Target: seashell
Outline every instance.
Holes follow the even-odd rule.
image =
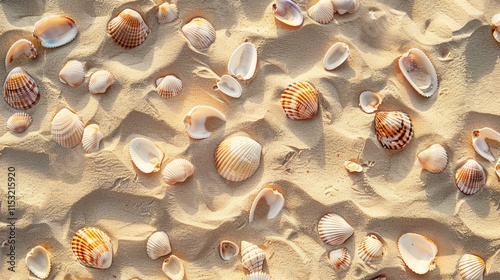
[[[256,245],[245,241],[241,241],[241,255],[242,259],[241,261],[243,266],[252,273],[262,271],[262,267],[266,256],[265,252]]]
[[[159,6],[159,9],[157,15],[158,23],[162,24],[169,23],[173,21],[178,18],[178,9],[176,5],[165,2]]]
[[[240,84],[236,79],[229,75],[224,75],[220,77],[220,78],[217,82],[217,88],[225,94],[231,97],[235,98],[239,98],[242,94],[242,88]]]
[[[438,173],[444,170],[448,162],[448,158],[446,150],[439,144],[434,144],[417,154],[417,159],[415,165],[432,173]]]
[[[359,256],[363,261],[368,263],[372,261],[373,259],[381,257],[385,254],[385,249],[381,241],[374,235],[367,235],[361,242],[358,247],[358,254]]]
[[[110,21],[108,25],[108,32],[112,38],[117,44],[126,49],[133,48],[139,45],[144,42],[150,30],[142,17],[137,11],[127,8]]]
[[[149,173],[156,172],[160,170],[162,159],[163,161],[164,154],[159,148],[159,147],[147,139],[138,137],[140,138],[135,138],[131,141],[129,151],[131,159],[134,164],[138,169],[144,173]]]
[[[485,263],[483,259],[478,256],[471,254],[465,254],[459,259],[458,266],[458,270],[463,280],[482,280],[485,269]]]
[[[61,46],[66,44],[72,41],[76,37],[78,33],[78,29],[75,22],[72,18],[65,16],[51,16],[40,20],[35,23],[35,29],[33,33],[33,36],[41,41],[42,46],[48,48],[53,48]]]
[[[103,136],[98,125],[96,124],[90,124],[85,127],[84,130],[83,134],[82,141],[83,150],[87,153],[91,153],[96,152],[99,148],[100,141],[103,139]]]
[[[84,80],[85,78],[85,72],[84,65],[80,62],[75,60],[71,60],[66,63],[59,73],[59,79],[63,84],[67,84],[73,87],[79,86]]]
[[[500,42],[500,14],[495,14],[492,18],[491,20],[493,28],[493,34],[492,34],[494,38],[497,42]]]
[[[436,268],[436,256],[438,251],[437,247],[433,241],[426,237],[419,234],[413,233],[405,233],[399,238],[398,243],[398,249],[401,256],[405,264],[414,272],[418,274],[424,274]]]
[[[94,72],[90,75],[89,82],[89,92],[92,94],[106,93],[107,88],[115,83],[115,81],[114,77],[112,73],[106,70],[98,70]]]
[[[148,240],[146,246],[146,250],[147,254],[150,258],[154,260],[159,258],[160,257],[167,255],[172,251],[168,235],[164,232],[162,231],[158,231],[154,233],[148,238]]]
[[[410,141],[414,133],[413,126],[410,117],[406,113],[399,111],[388,111],[384,112],[377,112],[375,116],[375,126],[377,138],[381,144],[384,148],[392,150],[396,150],[404,148]]]
[[[345,14],[346,13],[352,13],[356,12],[359,8],[360,4],[360,0],[331,0],[332,3],[335,11],[341,15]]]
[[[21,67],[16,67],[9,72],[4,83],[4,98],[7,103],[12,107],[18,109],[22,109],[27,110],[31,108],[36,105],[40,98],[39,89],[34,79],[29,76]]]
[[[167,184],[173,185],[179,182],[183,182],[194,173],[194,167],[192,163],[187,160],[178,158],[180,159],[175,159],[168,163],[162,172],[163,177]]]
[[[365,91],[360,94],[359,99],[359,105],[361,108],[365,113],[372,113],[378,110],[379,105],[382,103],[382,99],[381,95],[371,91]]]
[[[27,128],[31,125],[32,121],[32,116],[24,112],[17,112],[8,118],[7,123],[7,130],[11,132],[17,133],[21,133],[27,130]]]
[[[269,274],[260,271],[258,272],[254,272],[250,274],[248,274],[245,278],[245,280],[269,280],[270,278]]]
[[[455,183],[458,188],[465,194],[474,194],[478,192],[485,184],[486,180],[486,175],[484,170],[482,166],[475,160],[470,159],[459,169],[458,169],[455,175]]]
[[[184,279],[185,271],[184,266],[182,262],[177,256],[173,255],[172,255],[165,260],[164,261],[162,266],[162,270],[170,280],[182,280]]]
[[[233,242],[226,240],[224,240],[220,242],[219,249],[219,253],[222,259],[226,261],[228,261],[235,256],[239,255],[239,249],[238,245]]]
[[[334,13],[334,9],[331,0],[318,0],[315,4],[308,9],[308,15],[315,21],[322,24],[326,24],[333,20]]]
[[[162,78],[158,78],[156,81],[157,91],[160,96],[164,98],[169,98],[177,95],[181,92],[182,88],[182,82],[180,79],[173,75],[168,75]]]
[[[340,249],[334,250],[330,252],[328,257],[333,264],[334,267],[339,271],[347,270],[350,264],[352,259],[346,248],[342,248]]]
[[[52,120],[51,125],[51,132],[53,140],[60,145],[67,148],[71,148],[76,146],[80,144],[82,140],[84,129],[83,123],[80,117],[74,112],[66,108],[63,108],[56,113]]]
[[[429,59],[421,50],[416,48],[412,48],[407,52],[400,57],[399,62],[399,67],[406,79],[417,92],[423,96],[428,97],[432,96],[437,90],[438,86],[437,74],[434,67]]]
[[[214,28],[209,21],[200,17],[196,17],[198,18],[193,18],[190,22],[183,26],[181,30],[186,38],[191,44],[195,48],[199,50],[207,49],[214,42],[216,38],[216,32]]]
[[[338,67],[347,60],[348,56],[349,56],[350,50],[348,45],[342,42],[337,42],[331,46],[325,55],[323,61],[324,68],[327,70],[333,70]]]
[[[26,39],[21,39],[17,41],[13,43],[13,44],[9,49],[6,56],[5,61],[5,67],[7,67],[13,60],[18,58],[22,56],[23,55],[28,57],[29,58],[34,58],[37,56],[37,52],[35,47],[32,42]]]
[[[318,107],[318,96],[316,90],[307,82],[295,82],[287,87],[285,91],[281,94],[281,101],[282,107],[287,117],[292,119],[299,120],[309,119],[314,117],[317,113]]]
[[[203,139],[207,138],[212,134],[205,128],[206,119],[210,117],[215,117],[220,119],[226,121],[225,116],[221,112],[214,108],[209,106],[200,105],[192,108],[187,114],[184,119],[184,123],[186,127],[186,130],[189,136],[194,139]]]
[[[252,204],[249,216],[249,223],[253,222],[255,209],[259,201],[263,198],[265,198],[266,202],[269,206],[269,210],[268,212],[267,219],[274,219],[281,211],[284,205],[285,201],[283,195],[279,192],[268,187],[261,190],[257,195]]]
[[[105,269],[110,267],[112,263],[112,257],[113,253],[111,239],[102,230],[91,227],[85,227],[76,232],[72,240],[72,251],[82,265],[92,268]]]
[[[488,127],[483,127],[485,128],[473,130],[472,137],[473,146],[476,152],[484,158],[493,163],[495,160],[493,156],[489,151],[489,146],[485,140],[488,139],[500,142],[500,133]]]
[[[276,0],[276,2],[273,6],[273,13],[276,19],[280,21],[286,25],[295,27],[296,26],[300,26],[303,22],[303,17],[302,12],[298,6],[294,2],[290,0]]]
[[[231,57],[228,64],[228,73],[234,76],[238,79],[243,80],[249,80],[254,76],[256,68],[257,62],[257,51],[255,45],[249,42],[245,42],[236,48]]]
[[[259,167],[262,147],[259,143],[252,139],[244,136],[233,136],[222,141],[216,149],[215,158],[215,164],[218,171],[221,176],[230,181],[238,182],[246,179],[253,175]]]
[[[363,167],[358,163],[355,161],[351,161],[345,161],[344,163],[344,167],[350,172],[358,172],[358,173],[363,171]]]
[[[500,180],[500,157],[499,160],[497,162],[495,166],[495,170],[497,175],[499,178]]]
[[[49,253],[44,247],[40,246],[36,246],[28,253],[25,259],[26,264],[30,271],[37,277],[41,279],[45,279],[49,276],[51,269],[51,261]]]
[[[337,246],[342,244],[354,233],[354,229],[340,216],[336,214],[331,213],[323,216],[320,220],[318,224],[318,232],[321,239],[325,243],[330,245]]]

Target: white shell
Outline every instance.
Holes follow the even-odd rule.
[[[250,272],[257,272],[262,271],[262,267],[266,256],[265,252],[256,245],[245,241],[241,241],[241,255],[242,259],[241,261],[243,266]]]
[[[495,170],[497,175],[499,178],[500,180],[500,157],[499,160],[497,162],[495,166]]]
[[[243,80],[249,80],[254,76],[256,68],[257,62],[257,51],[255,45],[249,42],[245,42],[236,48],[231,57],[228,64],[228,73],[234,76],[238,79]]]
[[[226,121],[225,115],[213,107],[209,106],[200,105],[192,108],[187,114],[184,119],[184,123],[188,134],[191,138],[196,139],[203,139],[208,138],[212,133],[206,129],[205,125],[207,118],[211,117],[215,117],[220,119]]]
[[[220,91],[229,96],[235,98],[239,98],[242,94],[242,88],[240,84],[236,79],[229,75],[224,75],[220,77],[220,78],[217,82],[217,87]]]
[[[100,141],[103,139],[103,136],[98,125],[96,124],[90,124],[85,127],[84,130],[83,134],[82,141],[83,150],[87,153],[91,153],[96,152],[99,148]]]
[[[35,47],[32,42],[26,39],[21,39],[17,41],[13,43],[13,44],[9,49],[6,56],[5,61],[5,67],[6,67],[15,59],[23,55],[28,57],[29,58],[34,58],[37,56],[37,52]]]
[[[312,6],[308,9],[308,15],[315,21],[322,24],[326,24],[333,20],[334,13],[334,9],[331,0],[319,0]]]
[[[424,274],[432,270],[436,267],[435,261],[438,250],[434,242],[428,238],[419,234],[413,233],[406,233],[401,236],[398,241],[398,249],[401,256],[405,264],[414,272],[418,274]]]
[[[136,10],[126,8],[121,12],[108,23],[108,32],[112,38],[115,42],[117,44],[126,49],[133,48],[143,43],[150,32],[149,28],[140,14]]]
[[[359,105],[364,112],[367,113],[372,113],[378,110],[379,105],[382,103],[382,98],[380,94],[370,91],[365,91],[360,94],[359,99]]]
[[[334,250],[330,252],[328,256],[334,267],[335,268],[339,271],[347,270],[351,262],[352,258],[348,252],[349,251],[345,248],[339,248],[341,249]]]
[[[255,209],[259,201],[264,198],[269,206],[269,210],[267,215],[267,219],[274,219],[281,211],[284,205],[285,201],[283,195],[279,192],[270,188],[264,188],[258,193],[253,202],[251,208],[249,216],[249,223],[253,222]]]
[[[198,18],[193,18],[190,22],[185,25],[181,29],[184,35],[191,44],[194,47],[199,50],[207,49],[214,42],[216,38],[216,32],[214,28],[209,21],[200,17],[196,17]]]
[[[183,182],[194,173],[194,167],[192,163],[185,159],[178,158],[173,160],[166,165],[162,172],[163,177],[167,184],[173,185],[179,182]]]
[[[51,132],[53,140],[60,145],[64,147],[71,148],[76,146],[80,144],[82,140],[84,128],[83,123],[80,117],[75,113],[66,108],[64,108],[57,112],[53,119],[51,123]]]
[[[493,26],[493,35],[494,39],[498,42],[500,42],[500,14],[496,14],[492,17],[491,21]]]
[[[336,43],[332,45],[326,53],[323,60],[323,64],[325,69],[328,70],[332,70],[338,67],[347,60],[348,57],[350,52],[350,49],[348,45],[342,42],[336,42]]]
[[[111,240],[108,235],[98,228],[86,227],[77,231],[73,237],[71,245],[73,253],[81,264],[91,268],[106,269],[110,267],[112,263],[113,252]]]
[[[484,158],[493,163],[495,160],[493,156],[489,151],[489,146],[485,140],[488,139],[500,142],[500,133],[488,127],[483,128],[474,130],[472,134],[472,138],[473,146],[476,152]]]
[[[79,86],[84,80],[85,78],[85,71],[84,66],[81,62],[74,60],[69,60],[61,70],[59,73],[59,79],[63,84],[67,84],[73,87]]]
[[[242,181],[253,175],[257,170],[260,164],[260,159],[262,150],[262,146],[257,142],[249,137],[241,136],[236,136],[225,139],[217,148],[215,155],[215,164],[218,171],[221,176],[228,180],[236,182]]]
[[[302,12],[298,6],[293,1],[289,0],[277,0],[275,4],[273,4],[273,13],[276,19],[289,26],[300,26],[303,22],[303,17]]]
[[[399,67],[405,78],[416,91],[423,96],[428,97],[432,96],[438,90],[438,84],[437,75],[434,67],[429,59],[420,49],[412,48],[400,57],[399,62]]]
[[[159,95],[165,98],[169,98],[177,95],[181,93],[182,87],[182,81],[174,75],[168,75],[162,78],[158,78],[156,81],[157,91]]]
[[[260,271],[258,272],[254,272],[250,274],[248,274],[245,278],[245,280],[269,280],[270,278],[269,274]]]
[[[439,144],[434,144],[417,154],[417,159],[415,165],[432,173],[438,173],[444,170],[448,162],[448,158],[446,150]]]
[[[114,84],[115,80],[113,74],[110,72],[106,70],[99,70],[92,73],[89,79],[89,91],[92,95],[93,94],[105,93],[108,87]]]
[[[37,277],[41,279],[45,279],[49,276],[51,269],[51,261],[49,253],[44,247],[40,246],[36,246],[28,253],[25,259],[26,264],[30,271]]]
[[[184,279],[185,271],[184,266],[182,262],[177,256],[173,255],[170,256],[170,257],[163,261],[162,270],[169,279],[174,280],[182,280]]]
[[[455,183],[459,190],[466,194],[470,195],[478,192],[485,185],[486,181],[486,174],[483,168],[477,161],[470,159],[460,168],[457,171],[455,175]]]
[[[358,246],[358,254],[359,256],[363,261],[368,263],[372,261],[373,259],[381,257],[385,254],[385,249],[382,242],[379,240],[377,236],[373,235],[367,235],[361,242]]]
[[[17,112],[8,118],[7,123],[7,130],[14,133],[21,133],[27,130],[27,128],[31,125],[32,121],[32,116],[24,112]]]
[[[160,170],[162,159],[163,161],[164,154],[156,145],[149,140],[144,138],[139,137],[132,140],[129,148],[131,160],[138,169],[144,173],[149,173],[156,172]]]
[[[358,163],[355,161],[351,161],[345,161],[344,163],[344,167],[350,172],[358,172],[358,173],[363,171],[363,167]]]
[[[159,6],[159,9],[157,15],[158,23],[162,24],[169,23],[177,19],[178,15],[178,9],[176,5],[165,2]]]
[[[323,216],[320,220],[318,224],[318,232],[320,237],[322,241],[330,245],[337,246],[342,244],[354,233],[354,229],[340,216],[336,214],[331,213]]]
[[[219,247],[219,252],[220,256],[223,260],[228,261],[239,254],[239,248],[237,244],[231,241],[225,240],[224,240],[220,242]]]
[[[356,12],[359,8],[360,4],[360,0],[331,0],[332,3],[335,11],[341,15],[347,13],[352,13]]]
[[[483,276],[485,268],[485,264],[484,260],[480,257],[472,254],[465,254],[459,259],[458,266],[458,270],[463,280],[483,280]]]
[[[61,46],[70,42],[77,36],[78,29],[74,20],[69,17],[65,16],[49,16],[51,17],[44,18],[38,21],[34,24],[35,29],[33,33],[33,36],[41,41],[42,46],[49,48],[53,48]]]
[[[168,254],[172,251],[168,235],[164,232],[162,231],[158,231],[154,233],[148,238],[148,240],[146,246],[146,251],[148,256],[152,259],[157,259]]]

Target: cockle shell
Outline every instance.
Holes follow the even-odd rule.
[[[110,21],[108,25],[108,32],[112,38],[117,44],[126,49],[133,48],[139,45],[144,42],[150,31],[149,27],[147,25],[142,17],[137,11],[127,8]]]
[[[292,119],[299,120],[309,119],[314,117],[317,113],[318,107],[318,95],[315,89],[307,82],[295,82],[287,87],[285,91],[281,94],[281,101],[282,107],[287,117]]]
[[[178,15],[178,9],[176,5],[165,2],[159,6],[159,9],[157,15],[158,23],[162,24],[169,23],[177,19]]]
[[[462,167],[458,169],[455,175],[455,182],[458,189],[464,193],[469,195],[477,193],[485,184],[486,180],[486,174],[482,166],[475,160],[469,159]]]
[[[416,48],[412,48],[407,52],[400,57],[399,62],[399,66],[405,78],[416,91],[423,96],[428,97],[432,96],[437,90],[438,86],[437,74],[434,67],[429,59],[421,50]]]
[[[158,78],[156,81],[157,91],[160,96],[164,98],[169,98],[177,95],[181,93],[182,87],[182,81],[174,75],[168,75],[162,78]]]
[[[194,167],[192,163],[185,159],[178,158],[173,160],[166,165],[162,172],[163,177],[167,184],[173,185],[179,182],[183,182],[194,173]]]
[[[352,13],[356,12],[359,8],[360,4],[360,0],[331,0],[332,3],[335,11],[341,15],[347,13]]]
[[[249,274],[245,277],[245,280],[269,280],[270,278],[269,274],[260,271],[258,272],[253,272]]]
[[[378,110],[379,105],[382,103],[382,98],[380,94],[370,91],[365,91],[360,94],[359,99],[359,105],[364,112],[367,113],[372,113]]]
[[[239,98],[242,94],[242,88],[240,84],[236,79],[229,75],[224,75],[219,78],[217,82],[217,87],[220,91],[229,96],[235,98]]]
[[[255,45],[249,42],[245,42],[236,48],[231,57],[228,64],[228,73],[234,76],[238,79],[243,80],[249,80],[254,76],[256,68],[257,62],[257,51]]]
[[[432,173],[438,173],[444,170],[448,162],[448,158],[446,150],[439,144],[434,144],[417,154],[417,159],[415,165]]]
[[[235,256],[239,255],[239,249],[238,245],[231,241],[225,240],[224,240],[220,242],[219,247],[219,252],[220,256],[223,260],[228,261]]]
[[[27,128],[31,125],[32,121],[32,116],[24,112],[17,112],[8,118],[7,123],[7,130],[11,132],[17,133],[21,133],[27,130]]]
[[[493,156],[489,151],[489,146],[485,140],[488,139],[500,142],[500,133],[499,133],[493,129],[488,127],[483,128],[474,130],[472,134],[472,138],[473,146],[476,152],[484,158],[493,163],[495,160]]]
[[[267,219],[274,219],[281,211],[284,205],[285,200],[282,194],[276,190],[271,188],[267,187],[261,190],[257,195],[254,200],[252,204],[249,216],[249,223],[253,222],[254,217],[254,213],[256,209],[258,203],[263,197],[270,208],[267,215]]]
[[[84,126],[82,121],[80,117],[74,112],[66,108],[63,108],[56,113],[52,120],[51,125],[51,132],[53,140],[60,145],[67,148],[71,148],[76,146],[80,144],[82,140],[84,130]]]
[[[363,168],[358,162],[350,160],[344,162],[344,167],[350,172],[358,172],[358,173],[363,171]]]
[[[160,170],[162,159],[163,161],[164,154],[156,145],[149,140],[144,138],[135,138],[131,141],[129,151],[131,159],[134,164],[138,169],[144,173],[149,173],[156,172]]]
[[[34,58],[37,56],[37,52],[35,47],[32,42],[26,39],[21,39],[17,41],[13,43],[13,44],[9,49],[6,56],[5,61],[5,67],[6,67],[15,59],[23,55],[28,57],[29,58]]]
[[[328,70],[333,70],[338,67],[347,60],[348,57],[350,52],[349,45],[346,44],[342,42],[337,42],[331,46],[326,53],[323,60],[323,64],[325,69]]]
[[[190,22],[183,26],[181,30],[186,38],[191,44],[195,48],[199,50],[207,49],[214,42],[216,38],[216,32],[214,28],[209,21],[200,17],[196,17],[198,18],[193,18]]]
[[[354,233],[354,229],[340,216],[336,214],[331,213],[323,216],[320,220],[318,224],[318,232],[321,239],[325,243],[330,245],[337,246],[342,244]]]
[[[44,247],[40,246],[36,246],[28,253],[25,259],[26,264],[30,271],[37,277],[41,279],[45,279],[49,276],[51,269],[51,261],[49,253]]]
[[[148,256],[152,259],[157,259],[160,257],[167,255],[172,251],[169,238],[167,234],[168,233],[166,233],[162,231],[158,231],[154,233],[153,233],[148,239],[146,246],[146,251]]]
[[[98,125],[96,124],[90,124],[85,127],[84,130],[83,134],[82,141],[83,150],[87,153],[91,153],[96,152],[99,148],[100,141],[103,139],[103,136]]]
[[[377,138],[383,147],[387,149],[394,150],[402,149],[404,147],[410,142],[414,133],[413,126],[410,117],[406,113],[399,111],[387,111],[383,112],[377,112],[375,116],[375,127]]]
[[[484,260],[480,257],[472,254],[465,254],[459,259],[458,266],[458,270],[463,280],[483,280],[483,276],[485,268],[485,264]]]
[[[111,266],[113,253],[111,240],[108,235],[99,229],[91,227],[85,227],[76,232],[72,240],[72,251],[78,259],[81,264],[91,268],[106,269]]]
[[[437,247],[433,241],[426,237],[419,234],[413,233],[405,233],[399,238],[398,243],[398,249],[401,256],[405,264],[414,272],[418,274],[424,274],[436,268],[435,262],[437,253],[438,252]]]
[[[31,108],[36,105],[40,98],[39,89],[34,79],[29,76],[21,67],[16,67],[10,71],[5,80],[4,85],[4,98],[7,103],[11,106],[17,109],[22,109],[27,110]]]
[[[257,141],[245,136],[233,136],[222,141],[217,148],[215,154],[215,164],[218,171],[221,176],[230,181],[238,182],[246,179],[253,175],[259,167],[262,147]]]
[[[209,106],[200,105],[192,108],[187,114],[184,119],[184,123],[188,134],[191,138],[196,139],[203,139],[208,138],[212,133],[206,129],[205,125],[207,118],[211,117],[215,117],[220,119],[226,121],[225,115],[213,107]]]
[[[106,70],[98,70],[94,72],[90,75],[89,82],[89,91],[92,95],[93,94],[105,93],[108,87],[109,87],[115,83],[115,81],[114,77],[112,73]]]
[[[334,267],[339,271],[347,270],[351,262],[352,258],[348,252],[349,251],[345,248],[339,248],[341,249],[334,250],[330,252],[328,256]]]
[[[80,62],[76,60],[69,60],[61,70],[59,73],[59,79],[63,84],[67,84],[73,87],[79,86],[84,80],[85,78],[85,72],[84,65]]]
[[[165,259],[162,265],[162,270],[169,279],[174,280],[183,280],[185,275],[185,271],[183,261],[182,263],[181,259],[174,255],[169,256],[166,260]]]
[[[360,243],[358,246],[358,254],[359,256],[363,261],[368,263],[372,261],[373,259],[381,257],[385,254],[385,248],[383,244],[378,238],[378,237],[372,234],[371,235],[367,235]]]
[[[241,255],[242,259],[241,261],[243,266],[250,272],[257,272],[262,271],[263,264],[266,256],[265,252],[260,248],[258,246],[246,241],[241,241]]]
[[[72,18],[65,16],[51,16],[40,20],[35,23],[35,29],[33,33],[33,36],[41,41],[42,46],[49,48],[53,48],[61,46],[66,44],[70,42],[77,36],[78,30],[75,22]]]
[[[273,6],[273,13],[276,19],[289,26],[300,26],[303,22],[303,17],[302,12],[298,6],[293,1],[289,0],[276,0],[276,2]]]
[[[308,15],[315,21],[322,24],[326,24],[333,20],[334,13],[334,9],[331,0],[318,0],[315,4],[308,9]]]
[[[491,20],[493,28],[493,34],[492,34],[494,38],[497,42],[500,42],[500,14],[495,14],[492,18]]]

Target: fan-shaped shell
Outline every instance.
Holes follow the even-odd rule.
[[[417,159],[415,164],[419,167],[433,173],[438,173],[444,170],[448,162],[448,158],[446,150],[439,144],[434,144],[417,154]]]
[[[287,87],[285,91],[281,94],[281,101],[282,107],[288,117],[292,119],[299,120],[309,119],[314,117],[317,113],[318,107],[318,96],[316,90],[307,82],[295,82]]]
[[[331,0],[332,3],[335,11],[341,15],[347,13],[352,13],[356,12],[359,8],[360,4],[360,0]]]
[[[99,148],[100,141],[103,139],[103,136],[98,125],[96,124],[90,124],[85,127],[84,130],[83,134],[82,141],[83,150],[87,153],[91,153],[96,152]]]
[[[249,223],[253,222],[254,217],[254,213],[258,203],[262,198],[264,198],[269,207],[268,216],[267,214],[267,219],[274,219],[281,211],[284,205],[285,201],[283,195],[279,192],[271,188],[267,187],[262,189],[257,195],[252,204],[249,216]]]
[[[334,13],[334,9],[331,0],[318,0],[315,4],[308,9],[308,15],[315,21],[322,24],[326,24],[333,20]]]
[[[220,119],[224,121],[226,120],[225,116],[220,111],[210,106],[199,105],[192,108],[187,114],[184,119],[184,123],[186,127],[186,130],[189,136],[194,139],[203,139],[208,138],[212,133],[206,129],[205,125],[207,118],[211,117],[215,117]]]
[[[108,235],[99,229],[91,227],[85,227],[76,232],[72,240],[72,251],[78,259],[81,264],[92,268],[105,269],[110,267],[112,263],[112,257],[113,253],[111,240]]]
[[[329,258],[335,268],[339,271],[347,270],[350,265],[352,259],[346,248],[339,248],[341,249],[334,250],[329,253]]]
[[[492,34],[494,38],[497,42],[500,42],[500,14],[495,14],[492,18],[491,20],[493,28],[493,34]]]
[[[331,213],[323,216],[320,220],[318,224],[318,232],[321,240],[327,244],[335,246],[343,244],[354,232],[354,229],[340,216],[336,214]]]
[[[127,8],[110,21],[108,25],[108,32],[112,38],[117,44],[126,49],[133,48],[139,45],[144,42],[150,31],[149,27],[147,25],[142,17],[137,11]]]
[[[49,48],[53,48],[61,46],[66,44],[70,42],[77,36],[78,30],[75,22],[72,18],[65,16],[53,16],[44,18],[35,23],[35,29],[32,35],[37,38],[41,41],[42,46]]]
[[[148,256],[152,259],[157,259],[160,257],[167,255],[172,251],[171,248],[170,241],[168,236],[166,232],[160,231],[156,231],[158,232],[153,233],[148,239],[146,246],[146,251]]]
[[[39,89],[34,79],[27,74],[21,67],[16,67],[10,71],[5,80],[4,85],[4,98],[7,103],[12,107],[18,109],[22,109],[26,110],[31,108],[36,105],[40,98]]]
[[[254,76],[256,68],[257,62],[257,52],[256,48],[254,44],[249,42],[245,42],[236,48],[231,57],[228,64],[228,73],[234,76],[238,79],[243,80],[249,80]]]
[[[255,272],[248,274],[245,278],[245,280],[269,280],[270,278],[269,274],[262,272],[258,271],[260,272]]]
[[[30,271],[37,277],[41,279],[45,279],[49,276],[51,269],[51,261],[49,253],[44,247],[40,246],[36,246],[28,253],[25,259],[26,264]]]
[[[196,17],[198,18],[193,18],[190,22],[183,26],[181,30],[186,38],[191,44],[195,48],[199,50],[207,49],[214,42],[216,38],[216,32],[214,28],[209,21],[200,17]]]
[[[323,60],[323,64],[325,69],[328,70],[333,70],[338,67],[347,60],[348,56],[349,56],[350,50],[348,45],[342,42],[336,42],[336,43],[332,45],[326,53]]]
[[[229,75],[224,75],[220,77],[220,78],[217,82],[217,87],[220,91],[229,96],[235,98],[239,98],[242,94],[242,88],[240,84],[236,79]]]
[[[24,112],[17,112],[8,118],[7,123],[7,130],[11,132],[17,133],[21,133],[27,130],[27,128],[31,125],[32,121],[32,116]]]
[[[363,171],[363,168],[358,162],[350,160],[344,162],[344,167],[350,172],[358,172],[358,173]]]
[[[194,167],[192,163],[185,159],[178,158],[173,160],[167,164],[162,172],[163,177],[167,184],[173,185],[179,182],[183,182],[194,173]]]
[[[98,70],[94,72],[90,75],[89,82],[89,91],[92,95],[93,94],[105,93],[108,87],[109,87],[115,83],[115,81],[114,77],[112,73],[106,70]]]
[[[462,167],[458,169],[455,175],[455,182],[458,189],[464,193],[469,195],[477,193],[485,184],[486,180],[486,175],[484,170],[482,166],[475,160],[469,159]]]
[[[428,238],[419,234],[413,233],[405,233],[399,238],[398,243],[398,249],[401,256],[405,264],[414,272],[418,274],[424,274],[432,270],[436,267],[435,261],[438,250],[434,242]]]
[[[144,138],[139,137],[132,140],[130,144],[129,152],[132,161],[137,168],[144,173],[149,173],[156,172],[160,170],[162,159],[163,161],[164,154],[156,145],[149,140]]]
[[[61,70],[59,73],[59,79],[63,84],[67,84],[73,87],[79,86],[84,80],[85,78],[85,72],[84,65],[80,62],[76,60],[69,60]]]
[[[215,155],[215,164],[218,171],[221,176],[228,180],[236,182],[245,180],[254,174],[259,167],[262,147],[259,143],[252,139],[244,136],[235,136],[226,139],[217,147]]]
[[[500,142],[500,133],[488,127],[483,128],[474,130],[472,134],[472,138],[473,146],[476,152],[484,158],[493,163],[495,160],[493,156],[489,151],[489,147],[486,141],[488,139],[495,141]]]
[[[373,259],[381,257],[385,254],[385,249],[382,242],[379,240],[377,236],[373,235],[368,235],[362,240],[358,246],[358,254],[359,256],[363,261],[368,263],[372,261]]]
[[[262,271],[263,264],[266,256],[265,252],[256,245],[245,241],[241,241],[241,255],[242,259],[241,261],[243,266],[250,272],[257,272]]]
[[[220,242],[219,248],[219,252],[220,256],[223,260],[228,261],[235,256],[236,256],[240,253],[238,245],[231,241],[225,240],[224,240]]]
[[[405,78],[416,91],[423,96],[428,97],[432,96],[436,92],[438,87],[438,83],[437,76],[435,69],[428,57],[420,50],[416,48],[412,48],[407,52],[400,57],[399,62],[399,66]]]
[[[21,39],[17,41],[13,43],[13,44],[9,49],[6,56],[5,61],[5,67],[6,67],[15,59],[23,55],[28,57],[29,58],[34,58],[37,56],[37,52],[35,47],[32,42],[26,39]]]
[[[185,271],[183,263],[180,258],[174,255],[171,255],[170,257],[163,261],[162,270],[169,279],[174,280],[182,280],[184,279]]]
[[[177,19],[178,15],[178,9],[176,5],[165,2],[159,6],[159,9],[157,15],[158,23],[162,24],[169,23]]]
[[[53,140],[60,145],[67,148],[71,148],[76,146],[80,144],[82,140],[84,129],[83,123],[80,117],[74,112],[66,108],[63,108],[56,113],[52,121],[51,126],[51,132]]]
[[[375,116],[375,126],[377,138],[383,147],[387,149],[394,150],[402,149],[404,147],[410,142],[414,133],[413,126],[410,117],[406,113],[399,111],[390,111],[386,112],[377,112]]]
[[[276,19],[288,26],[300,26],[303,22],[303,17],[302,12],[298,6],[293,1],[289,0],[277,0],[275,4],[273,4],[273,13]]]
[[[465,254],[459,259],[458,266],[458,270],[463,280],[482,280],[485,268],[485,264],[484,260],[480,257],[472,254]]]
[[[160,96],[164,98],[169,98],[177,95],[181,93],[182,87],[182,81],[174,75],[168,75],[162,78],[158,78],[156,81],[157,91]]]
[[[372,113],[378,110],[379,105],[382,103],[382,99],[381,95],[371,91],[365,91],[360,94],[359,99],[359,105],[361,108],[365,113]]]

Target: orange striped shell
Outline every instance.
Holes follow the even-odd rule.
[[[8,118],[7,123],[7,130],[16,133],[21,133],[27,130],[27,129],[32,123],[32,116],[24,112],[17,112]]]
[[[297,82],[288,86],[281,96],[281,101],[282,107],[288,117],[292,119],[300,120],[313,118],[316,114],[318,109],[318,98],[316,90],[307,82]]]
[[[108,25],[108,32],[115,42],[122,47],[126,49],[133,48],[141,44],[146,38],[150,30],[140,14],[132,9],[125,9],[116,17],[111,20]]]
[[[329,259],[332,263],[335,268],[339,271],[343,270],[347,270],[351,262],[352,258],[348,252],[349,251],[345,248],[339,248],[341,249],[334,250],[329,253],[328,257]]]
[[[9,105],[17,109],[22,109],[26,110],[31,108],[36,105],[40,97],[39,90],[37,85],[35,81],[20,67],[16,67],[10,71],[4,83],[4,98]]]
[[[485,184],[486,180],[486,175],[484,169],[477,161],[470,159],[459,169],[457,171],[455,175],[455,181],[456,185],[460,191],[464,193],[469,195],[477,193]]]
[[[112,253],[113,255],[111,239],[102,230],[91,227],[85,227],[76,232],[72,240],[72,250],[82,265],[93,268],[105,269],[110,267],[112,263]]]
[[[383,147],[387,149],[393,150],[397,150],[402,148],[406,146],[410,141],[414,133],[413,126],[410,117],[406,113],[399,111],[387,111],[385,112],[377,112],[375,116],[375,127],[377,138]]]

